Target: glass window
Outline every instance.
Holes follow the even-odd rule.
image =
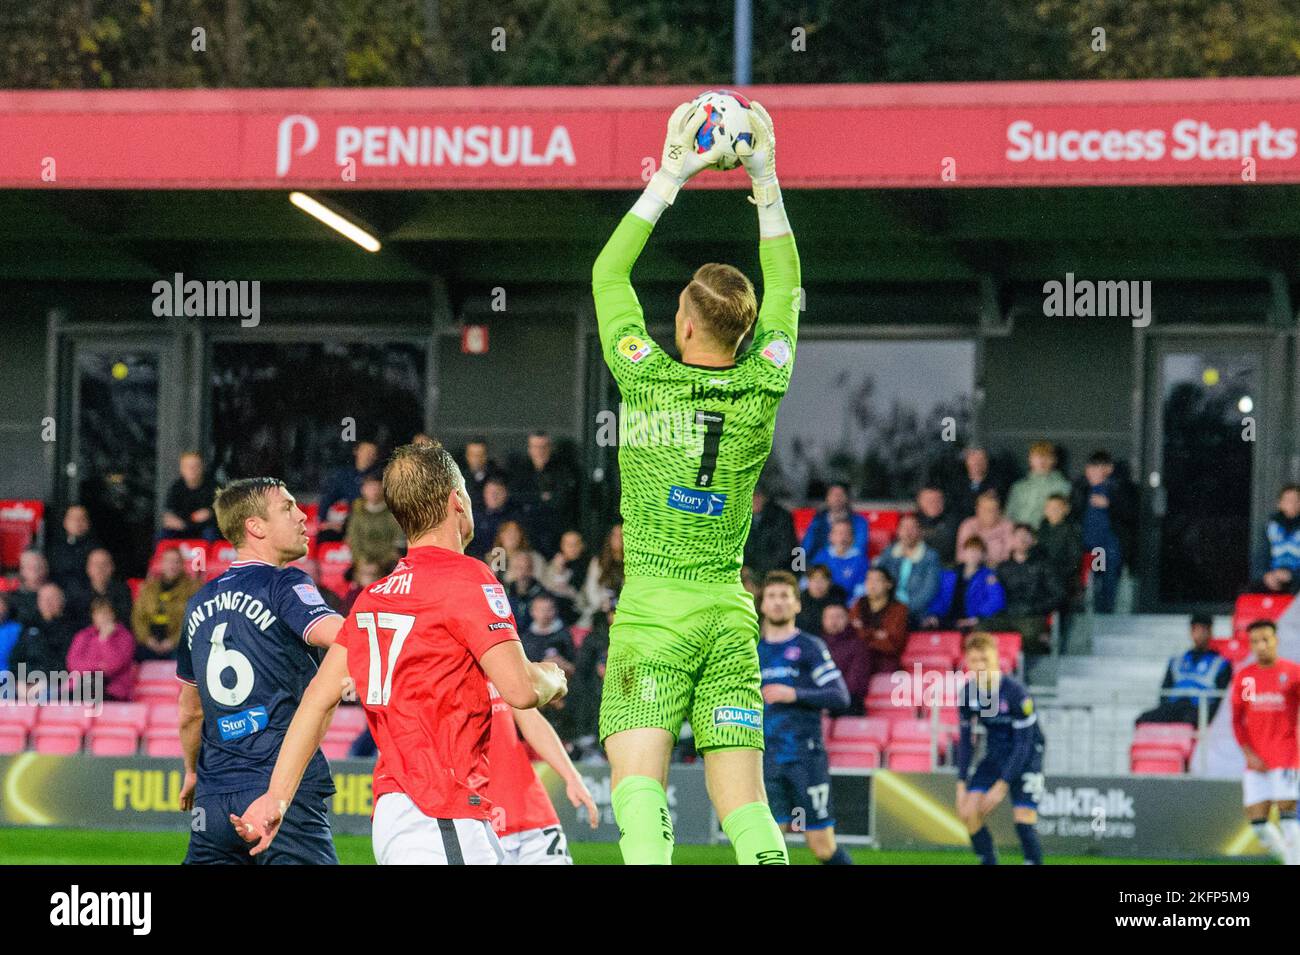
[[[953,451],[957,441],[969,434],[976,348],[972,341],[924,340],[892,341],[805,340],[799,343],[792,383],[779,411],[772,455],[766,474],[785,493],[794,497],[819,496],[818,485],[828,480],[846,480],[859,498],[880,500],[909,498],[929,473],[932,463]],[[956,440],[944,442],[944,418],[953,418]]]
[[[211,383],[211,420],[215,472],[219,479],[264,475],[282,477],[297,497],[315,497],[329,471],[350,462],[353,440],[375,440],[384,453],[423,430],[426,363],[425,348],[413,343],[274,343],[216,342],[212,348]],[[355,434],[344,433],[352,421]]]

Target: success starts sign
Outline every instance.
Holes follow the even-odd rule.
[[[308,90],[0,92],[0,188],[347,189],[640,189],[658,163],[665,120],[674,106],[700,91],[684,87],[530,87]],[[764,103],[776,121],[782,183],[788,188],[847,188],[1300,183],[1300,78],[1119,82],[971,84],[755,86],[743,91]],[[690,188],[745,188],[744,173],[700,176]]]

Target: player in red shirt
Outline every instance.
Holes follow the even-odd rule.
[[[551,724],[538,709],[516,709],[504,700],[490,682],[488,688],[492,703],[492,722],[488,758],[491,769],[487,794],[494,807],[493,824],[505,853],[505,863],[512,865],[567,865],[573,862],[567,851],[567,841],[558,817],[547,792],[532,765],[525,743],[564,780],[568,798],[574,807],[585,805],[591,829],[597,828],[600,819],[594,801]]]
[[[1297,740],[1297,723],[1300,718],[1300,664],[1279,658],[1276,626],[1272,621],[1262,620],[1249,624],[1248,633],[1255,662],[1241,669],[1234,677],[1231,694],[1233,729],[1248,764],[1243,777],[1243,803],[1256,837],[1277,858],[1287,864],[1300,864],[1300,825],[1296,818],[1297,797],[1300,792],[1300,747]],[[1280,828],[1268,821],[1272,805],[1277,806],[1281,820]]]
[[[309,758],[324,737],[335,708],[350,683],[355,685],[379,753],[373,776],[374,805],[372,838],[379,864],[501,864],[505,858],[493,826],[486,755],[491,721],[489,678],[507,703],[521,709],[536,708],[565,693],[565,674],[554,663],[531,664],[523,653],[505,591],[484,563],[462,553],[473,534],[472,510],[461,473],[449,453],[436,443],[399,447],[384,470],[385,500],[408,540],[408,553],[391,573],[362,592],[303,697],[280,750],[267,792],[232,822],[257,855],[271,844]]]

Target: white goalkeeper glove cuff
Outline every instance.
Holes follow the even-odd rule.
[[[631,212],[654,225],[672,202],[681,184],[661,170],[657,172],[633,206]],[[668,186],[673,187],[669,193]]]
[[[753,195],[748,199],[756,205],[759,222],[760,238],[771,238],[792,232],[787,217],[779,184],[774,178],[769,182],[753,182]]]

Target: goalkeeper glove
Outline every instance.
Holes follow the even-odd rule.
[[[775,140],[774,127],[770,116],[764,107],[756,101],[751,100],[750,126],[753,137],[752,143],[736,142],[736,152],[751,179],[752,193],[750,200],[761,208],[776,203],[780,198],[775,166]]]
[[[713,148],[703,154],[696,151],[696,135],[706,120],[707,113],[703,106],[696,106],[691,103],[683,103],[676,108],[669,120],[660,169],[651,178],[648,188],[670,206],[682,185],[701,171],[715,163],[721,156],[721,144],[717,143]]]

